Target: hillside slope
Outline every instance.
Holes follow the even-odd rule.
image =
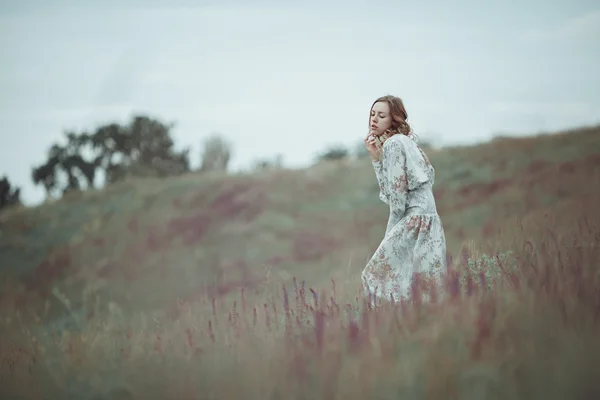
[[[304,170],[268,170],[249,175],[189,175],[169,180],[150,179],[118,183],[102,190],[70,195],[55,203],[28,209],[12,210],[0,215],[0,247],[2,288],[0,306],[5,312],[26,306],[39,311],[45,306],[50,315],[63,313],[52,290],[64,293],[75,309],[91,295],[110,300],[127,310],[170,310],[178,301],[235,294],[243,287],[248,294],[264,291],[264,281],[290,281],[292,276],[312,287],[327,285],[331,277],[342,284],[356,284],[361,270],[381,239],[389,211],[378,198],[377,185],[370,162],[364,159],[322,163]],[[475,146],[450,148],[427,152],[436,170],[435,195],[447,235],[449,252],[456,257],[464,245],[494,251],[510,243],[512,227],[518,219],[531,218],[537,221],[567,204],[593,203],[597,200],[600,165],[600,126],[525,138],[503,138]]]

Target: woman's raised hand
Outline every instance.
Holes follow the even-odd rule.
[[[379,150],[376,145],[376,140],[374,136],[372,134],[370,130],[369,133],[365,139],[364,142],[365,142],[365,146],[367,150],[371,156],[374,161],[378,161],[379,159]]]

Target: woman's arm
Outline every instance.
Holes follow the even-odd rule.
[[[389,205],[386,191],[387,184],[383,170],[383,165],[381,161],[377,160],[371,160],[375,171],[377,181],[379,185],[380,190],[379,195],[380,200]]]
[[[428,168],[427,161],[420,152],[418,148],[411,143],[407,137],[401,137],[390,142],[386,149],[386,154],[385,163],[383,169],[387,183],[386,191],[388,195],[388,200],[391,208],[394,213],[401,216],[405,213],[408,196],[409,191],[413,190],[429,180]]]
[[[385,173],[386,186],[391,213],[400,218],[405,212],[408,191],[408,180],[406,168],[406,160],[404,146],[397,140],[389,143],[386,149],[386,157],[384,161],[383,169]]]

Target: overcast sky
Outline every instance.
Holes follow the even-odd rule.
[[[333,143],[352,146],[366,134],[369,107],[376,96],[393,93],[404,99],[414,131],[442,145],[483,141],[500,131],[518,135],[600,122],[600,5],[595,1],[560,0],[544,1],[513,0],[495,1],[302,1],[155,1],[151,0],[89,1],[0,0],[0,172],[21,187],[25,204],[39,203],[45,192],[31,184],[31,167],[43,161],[48,147],[68,129],[91,130],[103,122],[126,122],[137,112],[177,123],[173,132],[179,147],[192,146],[192,165],[199,163],[199,143],[213,131],[221,132],[234,143],[233,169],[249,166],[256,159],[281,153],[287,166],[302,166],[313,161],[315,154]]]

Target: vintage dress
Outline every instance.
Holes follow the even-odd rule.
[[[435,172],[427,157],[413,138],[402,134],[395,134],[383,143],[381,161],[372,161],[380,190],[379,198],[385,203],[389,205],[390,213],[384,238],[362,272],[362,280],[366,295],[373,294],[373,300],[382,298],[388,300],[410,299],[414,274],[419,273],[428,282],[439,284],[446,269],[446,242],[443,226],[437,210],[432,190],[435,177]],[[428,293],[423,291],[426,300]]]

